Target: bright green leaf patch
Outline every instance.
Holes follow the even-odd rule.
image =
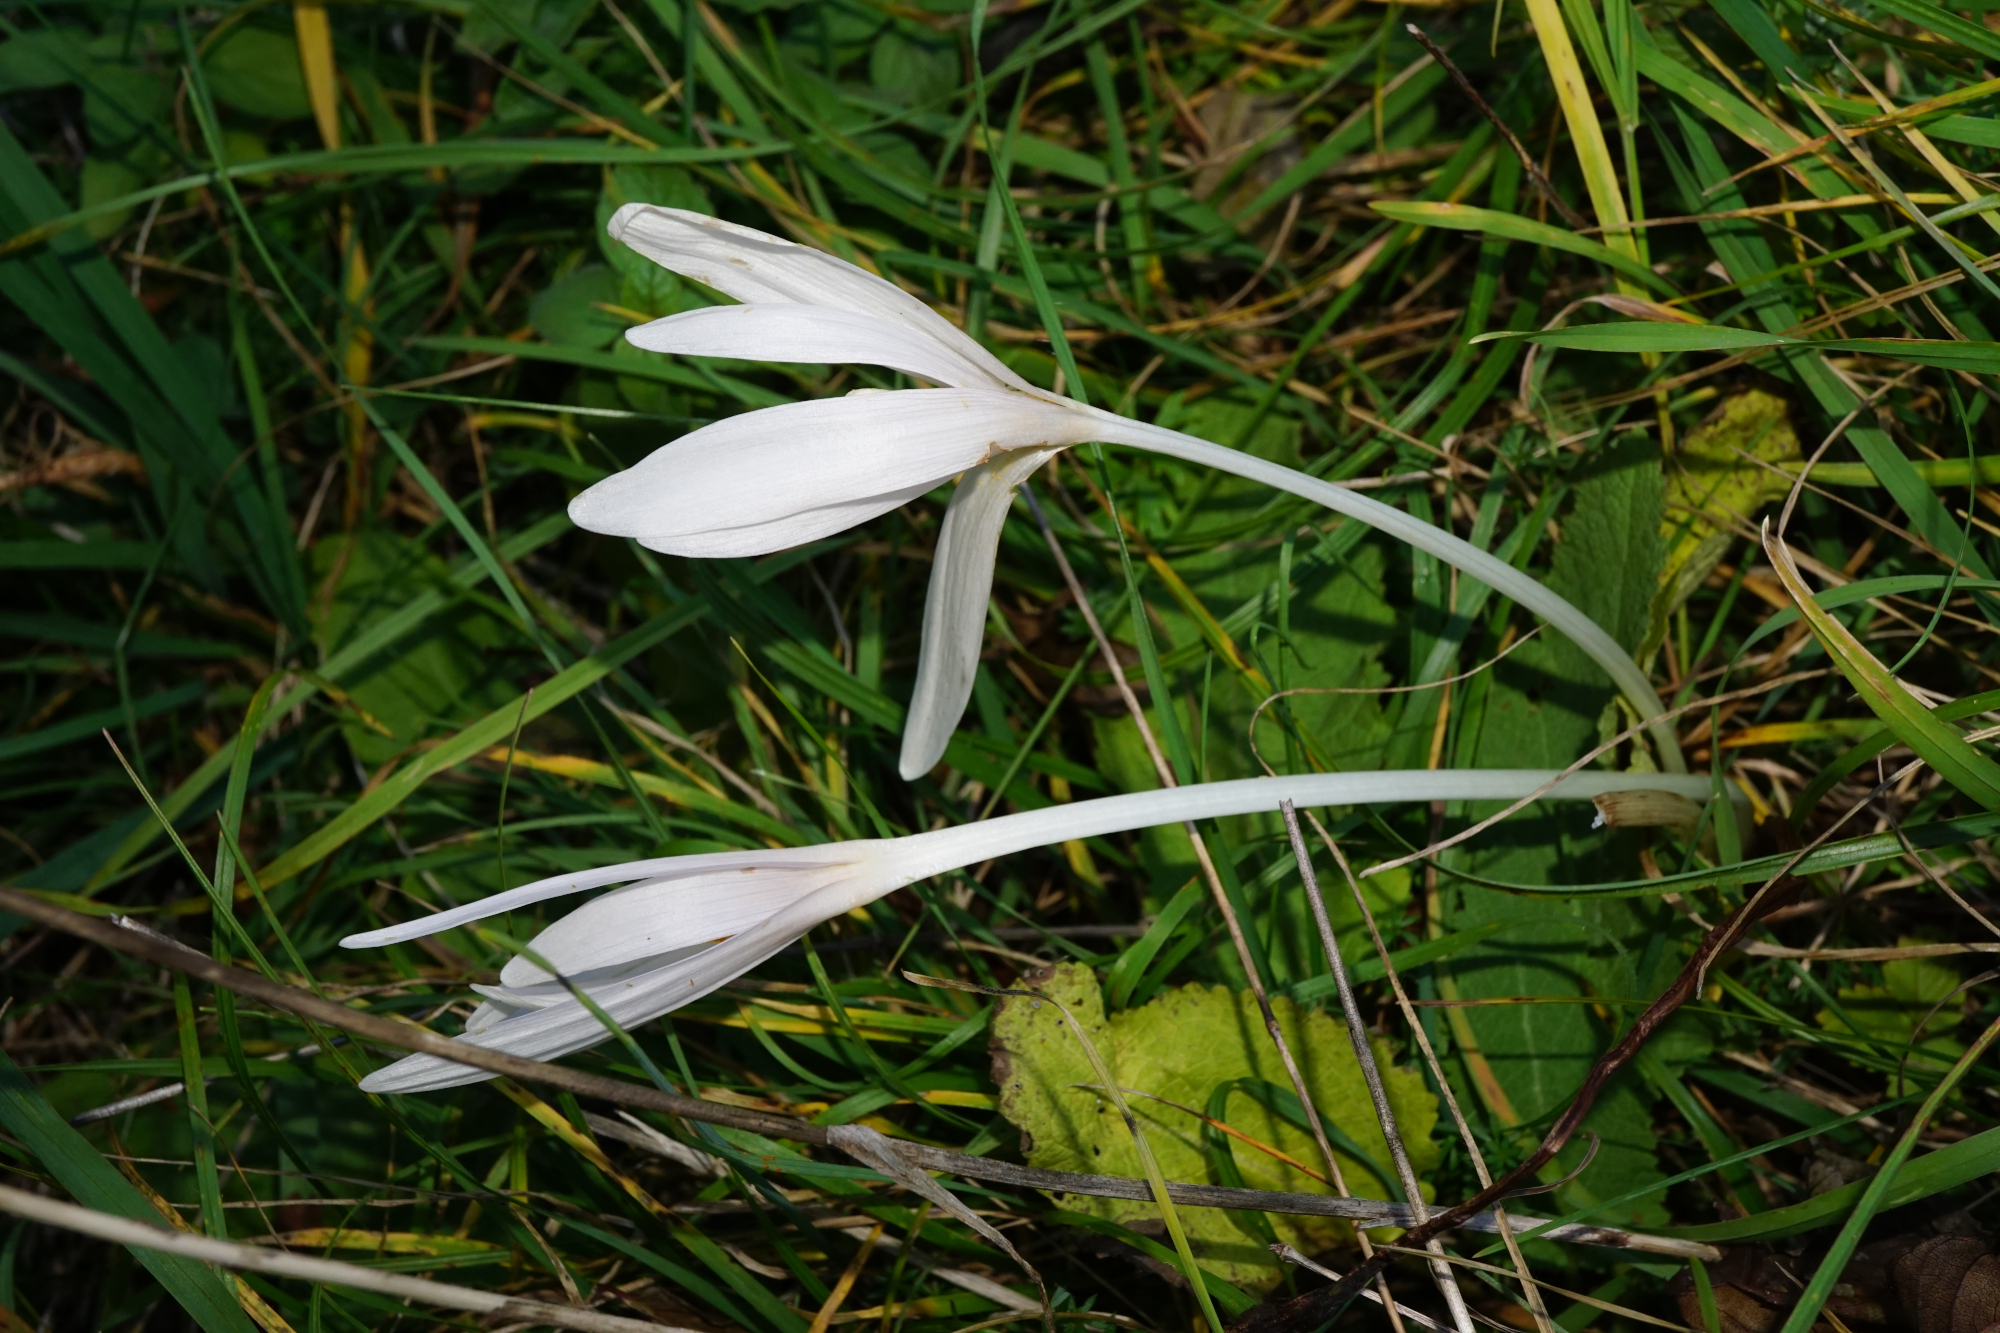
[[[1237,1080],[1258,1079],[1290,1095],[1290,1085],[1251,995],[1195,984],[1168,991],[1143,1006],[1106,1016],[1096,979],[1087,967],[1066,963],[1030,978],[1029,985],[1069,1007],[1117,1078],[1168,1180],[1220,1183],[1205,1146],[1201,1116],[1215,1091]],[[1133,1142],[1108,1099],[1084,1086],[1096,1083],[1089,1061],[1054,1004],[1012,997],[1002,1001],[993,1021],[994,1072],[1004,1116],[1020,1129],[1027,1161],[1039,1168],[1139,1177],[1141,1170]],[[1379,1178],[1390,1175],[1390,1161],[1349,1038],[1338,1019],[1274,996],[1273,1006],[1322,1116],[1373,1159],[1367,1163],[1335,1151],[1351,1193],[1363,1197],[1388,1198]],[[1201,1267],[1242,1287],[1268,1288],[1280,1275],[1262,1240],[1224,1211],[1182,1208],[1182,1217]],[[1377,1052],[1390,1100],[1420,1178],[1439,1161],[1431,1136],[1438,1105],[1417,1072],[1396,1067],[1392,1049],[1378,1042]],[[1230,1127],[1322,1173],[1325,1168],[1312,1136],[1239,1088],[1226,1099]],[[1232,1154],[1244,1183],[1252,1188],[1329,1194],[1333,1191],[1305,1172],[1237,1139]],[[1348,1224],[1327,1218],[1271,1218],[1277,1236],[1311,1254],[1343,1242],[1352,1234]],[[1152,1203],[1065,1196],[1063,1206],[1154,1232],[1161,1226]]]

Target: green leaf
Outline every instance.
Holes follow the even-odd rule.
[[[123,160],[93,157],[85,161],[81,174],[79,203],[83,211],[98,209],[86,228],[92,238],[101,241],[118,231],[131,216],[132,208],[99,209],[101,205],[130,194],[142,183],[139,173]]]
[[[1871,1182],[1862,1179],[1800,1203],[1747,1217],[1714,1224],[1664,1229],[1657,1234],[1697,1242],[1723,1244],[1775,1240],[1819,1228],[1848,1216]],[[2000,1170],[2000,1128],[1990,1129],[1908,1162],[1901,1168],[1881,1204],[1882,1211],[1911,1204]]]
[[[1968,20],[1923,0],[1873,0],[1874,4],[1916,24],[1918,32],[1927,32],[1944,37],[1990,60],[2000,60],[2000,37],[1978,22]]]
[[[566,275],[538,294],[529,307],[529,321],[550,343],[601,350],[613,343],[632,322],[601,308],[618,303],[624,281],[617,269],[591,264]]]
[[[1634,656],[1646,663],[1666,638],[1670,616],[1693,595],[1719,563],[1740,525],[1749,521],[1762,504],[1785,496],[1791,483],[1778,469],[1801,460],[1786,401],[1754,388],[1731,396],[1700,426],[1681,439],[1666,463],[1668,486],[1662,531],[1670,547],[1649,612],[1647,631]]]
[[[203,64],[212,96],[219,102],[251,116],[277,120],[302,119],[313,112],[303,75],[298,44],[292,35],[259,27],[253,21],[238,24],[206,55]]]
[[[0,1051],[0,1122],[72,1198],[85,1207],[159,1227],[163,1221],[144,1197],[54,1111],[8,1056]],[[132,1253],[206,1333],[257,1333],[229,1286],[213,1269],[195,1260],[142,1247],[132,1247]]]
[[[75,81],[77,72],[88,59],[84,46],[85,34],[74,28],[49,28],[20,34],[0,44],[0,92],[34,91],[64,86]]]
[[[885,30],[873,43],[868,63],[870,82],[883,94],[899,103],[926,104],[942,101],[960,84],[963,74],[959,50],[955,42],[918,39],[893,26]]]
[[[1404,201],[1377,201],[1369,207],[1398,222],[1456,230],[1479,232],[1497,239],[1542,246],[1590,258],[1665,294],[1674,294],[1674,287],[1638,260],[1601,243],[1556,226],[1496,210],[1446,202]]]
[[[1218,987],[1188,985],[1107,1017],[1094,975],[1082,965],[1064,963],[1036,979],[1038,990],[1068,1005],[1124,1090],[1167,1179],[1206,1179],[1203,1120],[1152,1098],[1162,1098],[1200,1112],[1216,1089],[1245,1078],[1291,1087],[1252,996]],[[1040,1001],[1011,997],[1000,1001],[992,1025],[1001,1112],[1021,1131],[1027,1160],[1035,1167],[1137,1177],[1141,1172],[1131,1136],[1104,1095],[1076,1085],[1099,1081],[1057,1008]],[[1374,1167],[1339,1153],[1348,1185],[1366,1197],[1380,1197],[1376,1174],[1387,1171],[1388,1153],[1345,1029],[1336,1019],[1275,995],[1272,1006],[1309,1083],[1318,1112],[1377,1161]],[[1261,1290],[1277,1282],[1281,1271],[1260,1244],[1220,1210],[1183,1208],[1181,1214],[1202,1269],[1242,1287]],[[1432,1135],[1438,1105],[1417,1072],[1394,1067],[1392,1051],[1382,1044],[1376,1051],[1397,1120],[1420,1175],[1439,1161]],[[1258,1099],[1239,1092],[1228,1100],[1228,1124],[1321,1172],[1325,1170],[1313,1138]],[[1328,1186],[1240,1141],[1233,1152],[1246,1183],[1252,1188],[1328,1193]],[[1347,1223],[1322,1218],[1273,1217],[1280,1238],[1309,1251],[1326,1248],[1351,1234]],[[1127,1225],[1159,1219],[1154,1204],[1071,1196],[1062,1205]]]

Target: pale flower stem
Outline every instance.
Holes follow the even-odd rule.
[[[1673,774],[1687,771],[1673,727],[1660,716],[1667,711],[1639,666],[1595,621],[1539,581],[1450,532],[1366,496],[1287,467],[1189,435],[1089,408],[1108,427],[1101,435],[1105,441],[1202,464],[1315,501],[1433,555],[1541,616],[1565,635],[1604,670],[1643,719],[1656,719],[1648,725],[1663,768]]]
[[[1388,1097],[1363,1019],[1354,996],[1328,910],[1302,836],[1295,807],[1288,799],[1280,804],[1290,843],[1333,977],[1359,1067],[1367,1087],[1400,1184],[1417,1223],[1428,1221],[1429,1212]],[[1433,1239],[1424,1248],[1439,1258],[1432,1265],[1433,1275],[1459,1333],[1474,1333],[1471,1318],[1455,1276],[1444,1261],[1442,1243]]]
[[[1305,1080],[1274,1013],[1246,937],[1199,830],[1190,819],[1182,824],[1212,897],[1224,919],[1267,1030],[1283,1064],[1339,1196],[1352,1197]],[[1115,681],[1154,763],[1163,787],[1177,786],[1171,767],[1167,764],[1084,589],[1030,488],[1023,484],[1022,493]],[[1357,1227],[1354,1232],[1365,1258],[1373,1256],[1373,1246],[1365,1232]],[[1398,1333],[1403,1333],[1400,1319],[1384,1285],[1385,1306]],[[1143,602],[1134,605],[1133,615],[1145,615]],[[1162,700],[1161,707],[1172,707],[1171,700]]]
[[[1401,1011],[1471,1159],[1482,1188],[1490,1186],[1492,1178],[1476,1140],[1397,971],[1373,913],[1341,848],[1310,809],[1305,816],[1339,864],[1376,950]],[[1504,1210],[1496,1209],[1496,1229],[1522,1279],[1522,1292],[1539,1333],[1560,1333],[1552,1321]]]

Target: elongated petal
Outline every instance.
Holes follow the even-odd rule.
[[[1025,391],[1031,387],[981,346],[921,301],[888,281],[831,255],[758,231],[683,210],[634,203],[620,208],[607,223],[608,234],[655,262],[747,304],[792,304],[846,310],[892,322],[928,337],[980,371],[990,385]]]
[[[957,348],[904,325],[853,311],[812,306],[759,304],[704,308],[676,314],[626,331],[627,342],[645,350],[671,354],[734,358],[756,361],[877,365],[899,370],[948,387],[995,388],[992,375]]]
[[[905,780],[914,780],[931,770],[941,757],[972,693],[984,632],[998,540],[1016,487],[1057,451],[1024,449],[990,459],[961,477],[940,529],[927,597],[915,687],[904,730],[899,769]]]
[[[645,859],[544,878],[465,905],[399,925],[351,935],[339,941],[343,948],[364,948],[404,942],[560,897],[617,884],[645,881],[661,883],[723,872],[785,874],[809,873],[833,865],[856,865],[878,855],[886,844],[881,840],[858,840],[803,848],[712,853]]]
[[[607,966],[578,971],[567,971],[559,978],[517,984],[472,984],[470,989],[509,1013],[545,1008],[574,999],[572,987],[581,988],[587,993],[614,986],[683,961],[717,946],[718,941],[708,941],[700,944],[649,954]]]
[[[657,970],[591,989],[586,993],[616,1022],[628,1029],[705,996],[778,953],[816,925],[907,883],[907,879],[873,880],[846,879],[799,899],[755,928],[688,959]],[[540,1008],[519,1010],[464,1036],[476,1045],[534,1059],[547,1060],[598,1044],[610,1036],[589,1009],[572,999]],[[490,1079],[490,1073],[429,1055],[412,1055],[366,1077],[360,1086],[369,1093],[412,1092],[447,1088]],[[504,1013],[511,1005],[491,1005],[492,1013]]]
[[[802,897],[852,873],[851,865],[828,865],[797,871],[726,870],[697,876],[657,880],[631,885],[591,900],[542,931],[527,948],[567,977],[716,941],[746,931]],[[504,987],[522,987],[555,980],[551,973],[525,957],[516,957],[503,968],[499,979]]]
[[[839,503],[798,510],[771,521],[737,526],[720,526],[701,532],[639,539],[641,545],[663,553],[696,558],[741,558],[758,556],[804,544],[837,534],[885,513],[932,490],[944,479],[940,478]]]
[[[571,501],[569,517],[586,530],[638,539],[651,548],[678,554],[712,553],[720,544],[736,554],[762,553],[804,540],[799,532],[834,532],[843,511],[853,523],[976,466],[997,451],[1078,443],[1100,427],[1094,417],[1037,397],[995,389],[930,389],[872,393],[776,406],[718,421],[659,449],[631,469],[602,480]],[[799,517],[822,510],[835,511],[806,521]]]

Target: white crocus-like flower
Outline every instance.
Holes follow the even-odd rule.
[[[418,921],[347,937],[340,943],[354,949],[406,941],[562,896],[623,884],[572,912],[531,940],[527,951],[561,972],[559,977],[521,955],[504,966],[497,985],[473,987],[484,999],[465,1024],[465,1040],[510,1054],[545,1060],[594,1046],[610,1035],[569,987],[574,984],[619,1025],[629,1028],[701,998],[772,957],[814,927],[918,880],[1038,846],[1151,826],[1275,810],[1282,799],[1306,806],[1446,800],[1514,801],[1542,792],[1549,799],[1589,799],[1620,791],[1662,791],[1701,801],[1710,793],[1708,777],[1592,771],[1569,774],[1536,770],[1406,770],[1287,776],[1211,783],[1082,801],[899,838],[844,841],[804,848],[717,853],[643,860],[540,880]],[[412,1055],[371,1075],[360,1085],[369,1092],[414,1092],[483,1081],[491,1074],[428,1055]]]
[[[629,203],[609,220],[609,234],[648,258],[743,303],[681,313],[628,330],[633,346],[664,353],[781,362],[868,364],[891,368],[944,387],[806,401],[748,412],[698,429],[578,495],[568,513],[584,529],[635,539],[652,550],[693,557],[754,556],[822,538],[888,511],[956,477],[959,482],[937,540],[916,682],[899,764],[904,778],[920,777],[937,763],[970,697],[983,635],[998,536],[1015,487],[1058,450],[1087,441],[1134,447],[1206,465],[1309,498],[1428,552],[1542,616],[1602,666],[1642,717],[1656,718],[1665,711],[1642,671],[1599,625],[1543,584],[1456,536],[1388,505],[1303,473],[1197,438],[1078,404],[1033,387],[927,305],[888,281],[818,250],[685,210]],[[1676,773],[1685,768],[1670,724],[1651,727],[1663,764]]]

